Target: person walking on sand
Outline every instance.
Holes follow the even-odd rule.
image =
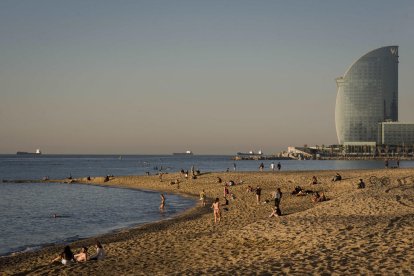
[[[215,223],[220,222],[221,217],[220,210],[220,203],[219,198],[216,198],[214,203],[212,204],[211,208],[213,209],[214,215],[214,219]]]
[[[202,202],[202,206],[205,207],[206,203],[206,194],[204,190],[204,188],[200,194],[200,201]]]
[[[162,194],[160,194],[161,202],[159,209],[162,210],[164,210],[165,204],[165,196]]]
[[[277,165],[278,171],[282,170],[281,169],[281,163],[279,161]]]
[[[260,204],[261,190],[261,189],[258,185],[255,190],[257,202],[257,204]]]
[[[262,162],[259,166],[259,170],[262,171],[264,170],[264,165]]]

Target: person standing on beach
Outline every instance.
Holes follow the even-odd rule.
[[[205,207],[206,203],[206,195],[204,190],[204,188],[200,194],[200,201],[202,201],[202,206]]]
[[[278,208],[280,207],[281,197],[282,199],[282,193],[280,188],[277,188],[277,190],[275,194],[275,207]]]
[[[160,194],[161,202],[159,209],[162,210],[164,210],[165,206],[165,196],[162,194]]]
[[[264,165],[262,162],[259,166],[259,170],[262,171],[263,171],[264,167]]]
[[[275,165],[273,161],[270,166],[271,171],[274,171],[275,167]]]
[[[215,223],[220,222],[221,217],[220,210],[220,203],[219,198],[216,198],[214,203],[212,204],[211,208],[213,209],[214,215],[214,219]]]
[[[255,190],[257,202],[257,204],[260,204],[261,190],[261,189],[258,185]]]
[[[236,170],[236,163],[233,163],[233,166],[235,172]]]
[[[281,163],[279,161],[277,165],[278,171],[282,170],[281,169]]]
[[[226,197],[229,193],[229,191],[226,185],[224,187],[223,193],[224,191],[224,197]]]

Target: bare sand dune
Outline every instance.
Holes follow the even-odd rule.
[[[55,247],[46,248],[41,251],[0,258],[0,270],[3,275],[22,273],[40,274],[161,275],[187,274],[191,275],[208,274],[232,275],[261,274],[322,274],[353,275],[357,274],[414,275],[414,169],[386,169],[380,170],[353,170],[340,172],[344,179],[340,182],[330,181],[335,172],[329,171],[318,172],[206,173],[194,180],[185,180],[177,174],[164,175],[162,183],[157,176],[117,177],[107,182],[100,178],[88,182],[99,184],[157,190],[197,196],[202,189],[206,191],[210,204],[203,208],[199,206],[172,220],[152,224],[100,237],[108,256],[104,261],[79,263],[68,266],[48,263],[62,249]],[[243,184],[229,187],[236,199],[229,199],[228,211],[222,210],[222,221],[215,225],[210,207],[212,198],[219,197],[223,200],[223,185],[216,182],[218,175],[224,180],[243,181]],[[330,200],[312,204],[310,195],[300,197],[289,194],[298,185],[305,189],[324,192]],[[263,203],[266,199],[271,200],[271,194],[277,187],[281,187],[283,194],[281,206],[283,217],[269,218],[274,202]],[[373,175],[389,177],[390,183],[384,186],[370,184],[368,178]],[[257,205],[255,195],[246,191],[248,185],[262,188],[262,203]],[[71,247],[76,251],[80,246],[93,244],[94,238],[73,243]],[[355,189],[359,178],[363,178],[367,185],[366,189]],[[313,175],[317,176],[320,183],[315,185],[310,184]],[[177,179],[181,181],[180,186],[169,184]]]

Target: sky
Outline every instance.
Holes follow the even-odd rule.
[[[414,122],[414,36],[414,1],[350,0],[346,1],[314,0],[268,1],[264,0],[210,1],[191,0],[107,1],[78,0],[65,1],[0,0],[0,153],[14,153],[18,151],[35,151],[38,147],[47,154],[167,154],[191,150],[196,154],[234,154],[239,151],[261,150],[266,154],[278,153],[290,146],[337,144],[334,113],[337,89],[335,79],[343,74],[359,57],[372,50],[387,45],[399,45],[399,121]]]

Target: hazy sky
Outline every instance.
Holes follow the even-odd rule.
[[[335,78],[342,75],[353,62],[368,51],[384,46],[399,45],[399,120],[414,123],[414,1],[363,1],[359,0],[335,1],[255,1],[207,1],[187,0],[112,1],[0,0],[0,153],[12,153],[40,148],[46,153],[70,153],[157,154],[191,150],[198,154],[232,154],[238,151],[262,150],[266,153],[276,153],[290,145],[337,144],[334,117],[336,91]]]

